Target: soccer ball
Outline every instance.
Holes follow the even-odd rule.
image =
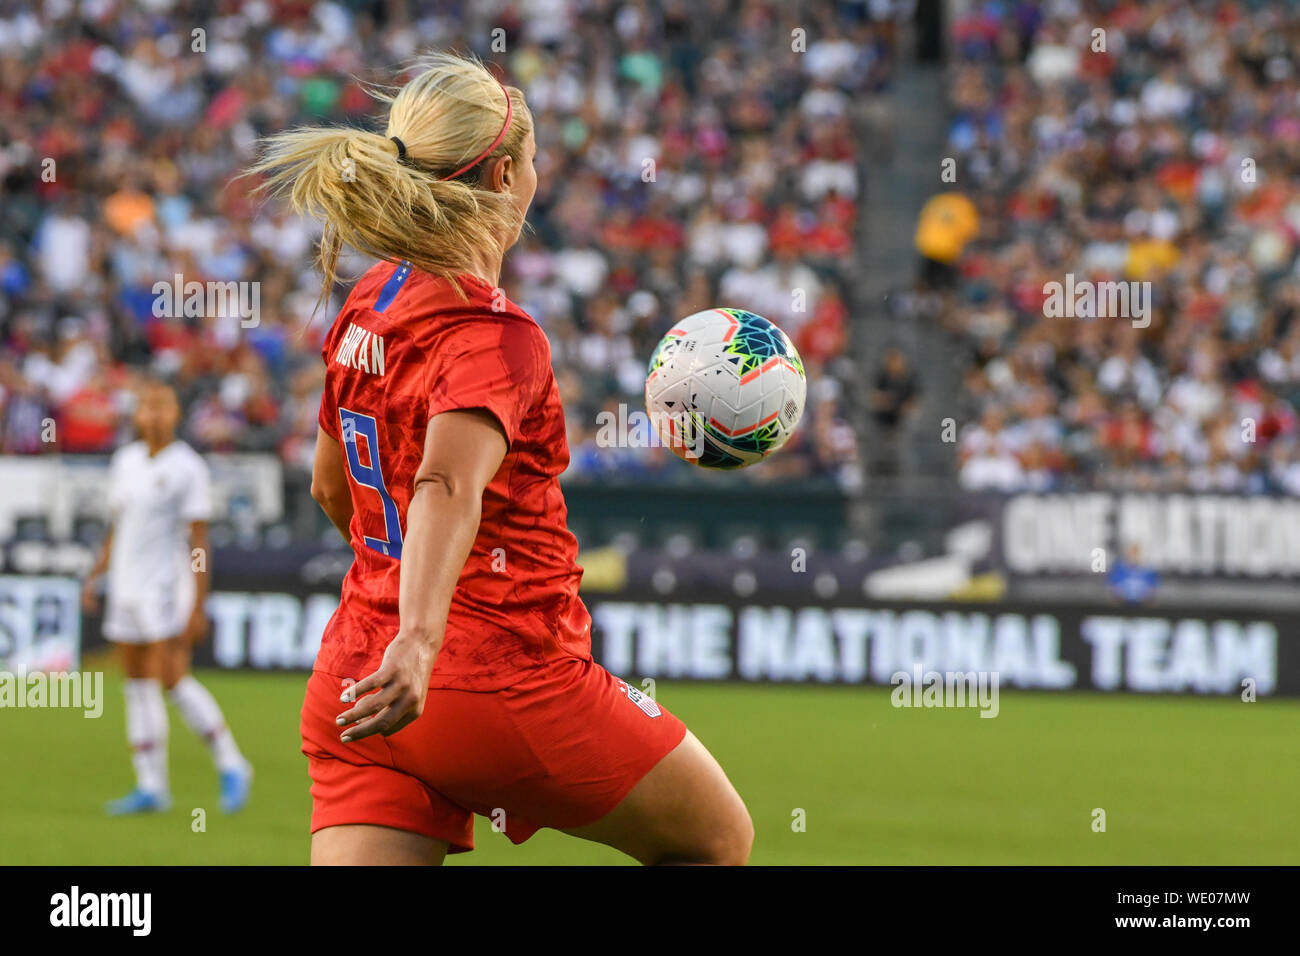
[[[802,361],[788,336],[767,319],[745,310],[716,308],[696,313],[678,322],[657,345],[649,362],[645,391],[647,411],[661,441],[683,459],[706,468],[737,469],[760,461],[785,444],[796,428],[805,404],[806,380]]]

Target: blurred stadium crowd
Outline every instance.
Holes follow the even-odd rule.
[[[1159,1],[1088,4],[974,3],[951,26],[949,149],[959,171],[955,188],[974,202],[979,231],[954,261],[961,283],[932,282],[934,312],[966,352],[958,457],[961,484],[970,489],[1043,490],[1064,487],[1300,493],[1300,258],[1300,11],[1295,4]],[[1068,272],[1078,280],[1150,282],[1154,300],[1149,328],[1122,318],[1047,318],[1044,313],[1045,284],[1064,281]]]
[[[661,334],[679,317],[723,302],[771,317],[796,339],[814,384],[797,442],[753,477],[855,479],[858,455],[843,382],[854,374],[846,358],[859,179],[853,108],[861,96],[886,91],[895,59],[888,5],[849,1],[811,6],[804,53],[792,52],[791,21],[779,0],[547,0],[533,3],[141,2],[47,0],[36,7],[0,1],[0,453],[107,452],[129,435],[130,384],[142,368],[176,381],[186,409],[182,436],[203,451],[275,451],[293,472],[309,469],[323,369],[318,355],[326,318],[309,323],[319,283],[311,267],[315,233],[280,210],[249,200],[250,179],[236,181],[262,134],[296,124],[373,122],[377,109],[356,80],[390,82],[394,66],[431,47],[477,53],[524,89],[537,120],[539,188],[527,237],[508,259],[502,285],[548,332],[570,426],[571,476],[652,475],[673,466],[663,451],[597,449],[594,438],[599,411],[642,408],[644,363]],[[259,282],[260,322],[244,329],[237,316],[158,317],[154,284],[190,280]],[[41,440],[45,420],[56,421],[57,444]]]

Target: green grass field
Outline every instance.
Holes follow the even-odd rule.
[[[685,720],[718,757],[749,806],[756,828],[753,864],[1300,864],[1300,702],[1015,693],[1003,691],[999,717],[981,720],[975,710],[894,709],[887,688],[821,688],[676,684],[660,681],[657,698]],[[205,751],[171,711],[173,810],[161,816],[107,820],[102,803],[129,790],[131,781],[117,672],[106,677],[104,717],[86,720],[78,710],[0,710],[0,864],[298,864],[307,861],[309,804],[305,760],[298,751],[297,722],[305,675],[199,673],[219,699],[242,747],[257,768],[252,803],[243,814],[225,818],[216,808],[216,779]],[[545,830],[517,848],[479,819],[476,852],[448,858],[451,865],[629,863],[612,850]],[[191,831],[192,809],[207,808],[206,832]],[[1106,833],[1092,832],[1092,809],[1106,810]],[[796,807],[806,812],[806,831],[791,828]]]

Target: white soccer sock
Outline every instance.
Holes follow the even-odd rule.
[[[168,720],[161,682],[155,679],[128,679],[125,683],[127,738],[132,752],[132,761],[139,789],[153,794],[166,795],[168,791],[167,757],[168,735]]]
[[[187,724],[209,747],[218,770],[222,772],[244,769],[245,761],[225,721],[219,706],[212,694],[191,675],[186,674],[170,691],[169,695]]]

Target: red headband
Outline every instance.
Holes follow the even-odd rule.
[[[504,123],[500,132],[488,147],[474,159],[451,174],[442,178],[443,181],[453,180],[472,168],[492,153],[501,143],[504,139],[510,126],[512,118],[512,105],[509,95],[504,86],[498,81],[506,101],[506,115]]]

